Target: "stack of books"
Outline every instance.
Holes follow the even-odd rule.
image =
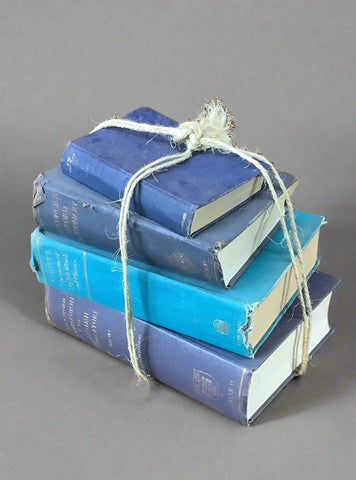
[[[142,369],[154,378],[245,424],[250,424],[281,389],[294,377],[302,355],[302,317],[292,265],[279,220],[278,210],[258,169],[236,155],[208,151],[196,153],[183,164],[158,173],[142,181],[134,192],[128,224],[129,277],[137,353]],[[104,128],[69,143],[58,166],[39,176],[34,183],[33,213],[38,226],[32,235],[31,267],[46,290],[46,312],[49,323],[126,362],[129,358],[126,337],[121,265],[119,251],[118,225],[121,199],[128,178],[144,165],[180,149],[163,136],[115,128]],[[323,216],[295,210],[295,216],[309,282],[313,311],[309,349],[312,355],[333,332],[328,323],[328,307],[331,295],[338,282],[335,277],[317,271],[319,229],[326,222]],[[175,127],[176,122],[148,108],[140,108],[125,117],[134,121]],[[292,174],[280,173],[290,195],[297,186],[297,180]],[[276,183],[276,190],[282,203],[284,195]]]

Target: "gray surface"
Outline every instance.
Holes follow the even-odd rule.
[[[268,478],[319,479],[352,478],[355,467],[354,295],[355,223],[355,81],[355,1],[227,1],[131,2],[109,1],[10,1],[1,1],[1,190],[1,304],[0,477],[5,480],[92,479],[165,479]],[[331,320],[338,332],[316,358],[306,377],[291,383],[251,428],[245,428],[162,385],[155,385],[149,392],[134,387],[131,369],[46,325],[43,310],[43,292],[28,268],[30,230],[34,227],[31,215],[32,178],[58,161],[67,141],[91,129],[90,114],[98,120],[147,104],[180,120],[195,116],[204,100],[219,95],[237,115],[239,142],[252,148],[258,146],[281,168],[299,175],[301,184],[295,195],[296,207],[327,215],[330,224],[323,228],[320,245],[323,269],[344,279],[331,304]]]

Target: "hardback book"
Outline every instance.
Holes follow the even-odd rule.
[[[284,241],[283,232],[279,229],[231,289],[224,289],[193,279],[169,272],[144,264],[133,263],[129,265],[129,279],[133,314],[137,317],[249,357],[253,356],[277,322],[296,293],[296,285],[289,254]],[[37,228],[32,235],[32,251],[31,266],[41,282],[119,310],[124,311],[121,261],[102,255],[102,251],[48,232],[42,232]],[[303,252],[305,268],[308,273],[317,267],[317,253],[319,230],[325,219],[321,216],[304,212],[296,211],[296,220]]]
[[[212,284],[228,287],[232,286],[253,258],[260,251],[279,222],[279,217],[277,208],[268,189],[263,189],[248,202],[228,214],[193,237],[184,237],[146,218],[134,213],[129,216],[128,231],[128,246],[130,259],[139,261],[161,268],[206,281]],[[117,229],[120,212],[120,203],[113,202],[101,194],[63,174],[59,165],[38,176],[34,183],[33,211],[35,219],[41,230],[46,230],[101,249],[111,255],[117,253],[119,246]],[[291,195],[297,184],[295,177],[286,173],[280,173]],[[283,202],[283,195],[276,185],[276,190]]]
[[[159,381],[246,425],[251,423],[293,377],[301,359],[302,316],[298,300],[296,300],[285,313],[276,328],[261,348],[254,359],[249,359],[135,318],[135,331],[141,360],[146,372]],[[47,319],[50,324],[127,363],[129,356],[127,346],[124,315],[118,311],[75,295],[47,286],[45,299]],[[335,277],[316,271],[310,279],[309,285],[313,306],[309,351],[313,355],[332,333],[328,320],[328,309],[332,291],[339,282]]]
[[[217,151],[196,152],[190,159],[183,163],[160,172],[142,181],[135,190],[131,204],[131,209],[144,216],[184,236],[193,235],[247,200],[262,188],[264,182],[259,170],[247,161],[234,154],[224,154]],[[121,199],[126,185],[130,177],[143,166],[164,156],[184,151],[184,146],[173,147],[169,137],[155,134],[140,133],[125,129],[111,127],[99,130],[70,142],[64,151],[61,162],[63,172],[67,175],[114,200]],[[145,106],[132,112],[124,118],[138,122],[171,126],[178,126],[175,121]]]

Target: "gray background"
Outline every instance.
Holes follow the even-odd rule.
[[[355,133],[355,1],[135,1],[10,1],[1,1],[1,204],[1,317],[0,466],[2,479],[30,480],[102,478],[202,479],[229,478],[317,479],[352,478],[355,467],[355,359],[353,291],[355,284]],[[238,127],[236,135],[240,143],[252,149],[258,147],[282,169],[298,174],[301,183],[295,197],[296,207],[327,215],[329,222],[321,234],[322,269],[344,279],[333,299],[329,318],[338,331],[316,358],[305,378],[292,382],[249,429],[160,384],[147,391],[134,385],[131,369],[46,325],[43,309],[43,289],[28,268],[30,231],[34,228],[31,212],[32,179],[57,163],[68,140],[82,135],[94,126],[90,116],[99,122],[117,111],[122,114],[145,104],[181,120],[194,117],[205,100],[219,95],[236,114]]]

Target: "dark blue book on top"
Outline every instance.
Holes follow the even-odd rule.
[[[236,155],[208,151],[194,153],[192,157],[184,163],[156,174],[144,180],[135,190],[131,205],[132,210],[184,236],[189,236],[201,230],[243,203],[263,187],[263,179],[259,171],[252,164]],[[122,198],[125,187],[130,177],[143,166],[164,156],[184,151],[185,146],[173,147],[169,138],[161,135],[134,132],[130,130],[111,127],[102,129],[70,142],[65,149],[61,162],[63,172],[67,175],[114,200]],[[140,108],[124,117],[138,122],[168,126],[177,126],[176,122],[150,108]]]
[[[136,260],[191,277],[203,280],[209,283],[224,286],[232,286],[257,253],[261,250],[278,223],[279,219],[277,208],[268,189],[261,189],[251,200],[208,227],[193,237],[184,237],[134,212],[130,215],[128,225],[128,246],[130,260]],[[33,214],[41,229],[99,248],[111,255],[116,254],[119,247],[117,228],[120,211],[120,203],[116,203],[82,184],[63,174],[58,166],[38,176],[34,183]],[[296,177],[285,173],[280,173],[291,194],[297,183]],[[278,194],[283,202],[282,192],[276,187]]]
[[[244,424],[250,424],[293,377],[296,368],[301,360],[301,327],[302,317],[298,299],[286,312],[277,327],[263,345],[254,359],[249,359],[135,318],[136,340],[144,370],[156,379]],[[124,315],[118,311],[51,287],[46,287],[46,308],[47,318],[50,324],[126,362],[129,357],[127,346]],[[339,281],[334,277],[317,271],[310,279],[309,285],[313,306],[312,324],[309,351],[313,355],[332,333],[328,320],[328,307],[332,292]],[[72,367],[81,370],[78,363]],[[171,314],[167,308],[167,315]]]

